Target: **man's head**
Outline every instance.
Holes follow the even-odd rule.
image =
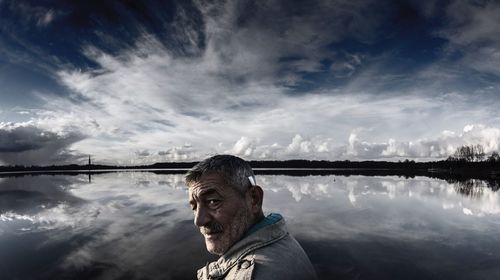
[[[263,216],[262,209],[263,190],[255,184],[255,177],[249,164],[240,158],[229,155],[217,155],[201,161],[185,175],[186,183],[189,189],[189,200],[194,213],[194,222],[204,236],[207,249],[212,254],[222,255],[236,242],[241,239],[245,232]]]

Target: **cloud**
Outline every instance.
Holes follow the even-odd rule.
[[[150,152],[146,150],[139,150],[141,151],[136,151],[136,155],[139,157],[146,157],[150,156]]]
[[[72,144],[83,139],[84,136],[75,132],[58,134],[51,131],[41,129],[30,123],[21,123],[15,124],[2,122],[0,125],[0,161],[6,164],[37,164],[60,163],[75,163],[71,161],[79,158],[78,153],[69,149]]]
[[[352,81],[353,86],[341,92],[334,90],[321,90],[298,96],[290,96],[285,87],[259,82],[234,83],[216,72],[212,54],[206,53],[202,57],[186,58],[173,57],[154,37],[145,37],[135,48],[114,56],[92,48],[86,50],[86,54],[102,67],[98,71],[59,71],[60,82],[72,91],[73,99],[86,101],[76,103],[63,99],[47,99],[47,116],[42,122],[48,127],[51,121],[58,121],[57,127],[74,128],[93,136],[76,144],[75,148],[85,153],[102,155],[103,160],[115,161],[130,157],[130,150],[148,150],[153,156],[144,157],[140,160],[197,160],[208,154],[227,152],[258,158],[301,157],[311,158],[317,156],[321,158],[351,157],[356,158],[417,156],[436,157],[445,156],[446,152],[415,152],[415,139],[433,139],[444,130],[456,131],[469,123],[483,123],[492,127],[499,120],[494,111],[485,109],[498,105],[498,100],[485,92],[470,96],[459,93],[431,94],[435,89],[422,87],[403,94],[360,92],[357,79]],[[353,130],[370,131],[370,138],[363,141],[351,135]],[[181,148],[188,143],[196,149]]]
[[[347,55],[346,59],[341,60],[338,62],[334,62],[330,67],[331,71],[333,72],[336,77],[351,77],[355,72],[358,66],[362,64],[363,55],[352,54],[348,54],[350,55]]]
[[[242,137],[236,142],[231,150],[225,152],[253,159],[277,159],[305,158],[310,159],[314,158],[319,159],[325,159],[330,158],[335,155],[335,150],[332,139],[323,139],[320,137],[316,137],[312,139],[302,137],[300,134],[296,134],[289,144],[283,143],[284,145],[276,143],[268,144],[266,143],[260,144],[261,140],[248,137]]]
[[[61,84],[71,90],[71,99],[39,96],[46,102],[44,113],[39,112],[35,119],[46,128],[81,132],[91,137],[77,143],[72,147],[86,154],[99,154],[102,161],[115,162],[137,157],[129,151],[148,151],[151,155],[140,157],[139,162],[163,160],[198,160],[209,154],[227,152],[258,158],[302,157],[328,159],[340,157],[350,158],[395,157],[442,157],[447,153],[440,150],[432,153],[416,151],[415,139],[433,139],[444,130],[456,131],[471,123],[482,123],[493,128],[500,118],[489,109],[498,105],[498,100],[488,92],[472,96],[461,93],[437,93],[433,86],[423,86],[398,94],[369,89],[366,81],[357,77],[344,89],[323,89],[299,95],[290,95],[287,88],[279,84],[269,84],[266,80],[237,82],[224,74],[223,62],[217,60],[217,55],[207,51],[200,57],[175,57],[153,36],[145,34],[136,46],[117,55],[112,55],[92,47],[86,47],[85,55],[101,67],[97,70],[64,70],[57,73]],[[353,130],[369,131],[369,138],[361,142],[359,135],[348,141]],[[364,73],[374,80],[374,74]]]
[[[17,198],[25,208],[16,206],[0,213],[1,231],[10,234],[24,233],[36,237],[33,242],[29,244],[31,248],[51,250],[55,244],[70,244],[64,252],[52,251],[59,262],[52,262],[52,258],[42,259],[33,257],[31,251],[19,252],[18,257],[24,260],[36,259],[47,275],[67,275],[71,278],[76,278],[84,271],[93,271],[96,262],[104,263],[101,273],[93,279],[106,279],[134,275],[138,278],[151,277],[165,279],[179,279],[179,275],[186,275],[209,258],[208,253],[202,253],[194,259],[188,253],[196,251],[205,252],[203,241],[192,222],[192,215],[186,201],[186,191],[182,175],[162,176],[146,173],[123,174],[119,176],[106,174],[95,176],[92,183],[78,176],[63,176],[54,180],[53,176],[43,176],[6,179],[1,185],[4,192],[0,192],[0,199]],[[9,278],[20,277],[17,269],[2,274]],[[165,269],[165,260],[174,265],[175,269]],[[29,193],[36,193],[29,197],[32,203],[24,203]],[[69,242],[76,237],[85,239],[81,242]],[[189,252],[184,255],[177,254],[184,250]],[[34,273],[36,268],[29,271],[26,275]],[[114,266],[107,267],[111,259]],[[173,243],[166,247],[157,245]],[[141,182],[150,182],[146,186]],[[190,260],[186,266],[186,259]]]
[[[302,74],[327,71],[321,61],[331,57],[335,52],[327,48],[328,45],[346,38],[353,38],[365,41],[369,41],[376,36],[374,31],[379,25],[379,13],[385,9],[384,5],[375,6],[373,1],[310,1],[306,3],[296,3],[292,4],[288,1],[275,1],[271,2],[263,1],[229,1],[221,3],[209,4],[203,3],[198,6],[205,18],[207,43],[206,53],[211,54],[215,62],[220,61],[218,70],[237,79],[266,81],[291,86],[303,81]],[[352,65],[351,60],[348,54],[346,65]],[[343,57],[338,56],[338,64],[342,64]]]
[[[261,143],[261,140],[244,137],[240,138],[229,152],[250,159],[307,159],[342,160],[346,159],[357,160],[397,160],[405,159],[428,160],[437,160],[444,159],[453,154],[457,148],[463,145],[474,145],[479,144],[483,146],[487,154],[500,149],[500,128],[478,125],[466,125],[461,132],[444,131],[430,139],[420,139],[409,141],[396,140],[392,138],[382,142],[373,142],[362,139],[360,134],[370,134],[374,132],[358,130],[352,131],[346,141],[335,141],[330,138],[319,137],[305,138],[299,134],[295,135],[288,145]]]
[[[235,144],[230,152],[233,154],[247,157],[251,155],[254,151],[256,145],[258,141],[251,139],[247,137],[241,137]]]
[[[462,55],[461,64],[465,67],[469,67],[483,73],[490,73],[500,77],[499,65],[500,67],[500,31],[497,27],[500,23],[498,15],[500,12],[500,3],[493,1],[476,2],[472,1],[454,1],[447,7],[447,14],[450,24],[439,33],[449,41],[451,50],[456,51]]]
[[[496,127],[489,127],[482,125],[466,125],[462,131],[458,133],[449,131],[445,131],[431,139],[422,139],[410,141],[398,141],[390,138],[387,142],[377,143],[362,141],[357,138],[355,134],[351,134],[349,145],[347,151],[360,158],[368,159],[385,158],[393,159],[402,158],[419,159],[423,160],[430,159],[443,159],[453,154],[457,148],[463,145],[474,145],[479,144],[484,147],[486,153],[490,153],[494,151],[498,151],[500,146],[500,129]]]
[[[47,11],[44,14],[38,18],[37,22],[37,26],[41,27],[45,27],[49,25],[55,18],[55,12],[51,9]]]
[[[489,127],[480,125],[466,125],[462,132],[456,133],[449,131],[444,131],[438,136],[433,139],[423,139],[415,141],[398,141],[391,139],[387,142],[381,144],[384,149],[380,154],[373,154],[374,157],[386,157],[390,158],[403,157],[407,157],[417,159],[440,159],[445,158],[453,154],[457,148],[463,145],[474,145],[479,144],[484,147],[486,153],[490,153],[494,151],[498,151],[500,146],[500,129],[496,127]]]
[[[164,24],[176,39],[169,43],[160,35],[134,21],[135,39],[115,37],[101,30],[96,31],[97,36],[110,44],[105,47],[89,40],[79,46],[81,59],[89,63],[78,68],[60,62],[53,77],[66,92],[60,95],[37,92],[36,96],[42,102],[37,111],[21,110],[36,128],[60,135],[86,135],[85,139],[71,142],[66,146],[81,153],[95,155],[97,162],[131,164],[170,160],[197,160],[215,153],[228,152],[255,159],[297,158],[342,159],[444,158],[455,146],[468,141],[458,136],[443,136],[442,131],[454,131],[459,135],[463,127],[470,124],[484,124],[484,130],[495,130],[500,120],[496,110],[500,104],[495,87],[462,87],[458,81],[467,73],[456,70],[456,65],[447,61],[424,67],[415,75],[391,72],[387,65],[393,52],[371,55],[361,51],[351,52],[335,45],[354,40],[368,46],[380,39],[385,12],[393,12],[390,6],[363,1],[311,1],[304,7],[291,5],[289,1],[238,1],[216,2],[197,1],[194,7],[178,6],[173,21]],[[483,26],[478,19],[469,23],[459,24],[452,21],[449,29],[442,30],[440,36],[463,48],[467,41],[481,41],[483,37],[470,35],[461,39],[449,32],[455,24],[459,30],[468,26]],[[427,18],[435,15],[435,5],[427,4],[416,7]],[[495,148],[498,139],[482,136],[473,140]],[[495,47],[483,55],[494,57]],[[308,90],[297,90],[303,85],[313,85]],[[50,10],[46,10],[45,17],[50,24]],[[476,8],[478,14],[484,13],[493,20],[483,9]],[[337,85],[334,79],[344,79],[345,83]],[[495,72],[495,66],[482,65]],[[316,74],[326,75],[315,81]],[[483,135],[478,131],[473,135]]]
[[[452,43],[459,45],[466,46],[484,43],[500,43],[500,32],[496,26],[500,23],[500,19],[498,17],[498,13],[500,10],[500,4],[495,1],[483,1],[483,3],[468,1],[453,1],[452,4],[447,7],[447,14],[451,20],[450,29],[445,33]]]
[[[159,151],[158,154],[160,157],[159,159],[163,161],[183,161],[192,159],[197,158],[197,156],[200,152],[191,146],[191,144],[187,143],[181,146],[172,147],[168,149],[163,151]]]
[[[63,13],[55,8],[48,8],[41,6],[34,5],[25,1],[6,1],[4,4],[0,3],[0,10],[2,14],[0,21],[0,30],[2,34],[0,41],[0,58],[6,62],[12,64],[9,68],[18,69],[26,68],[19,73],[12,71],[10,73],[14,78],[17,74],[25,75],[23,81],[27,87],[35,83],[38,85],[54,84],[54,80],[48,81],[59,67],[63,66],[68,63],[64,56],[57,52],[63,44],[67,51],[73,53],[71,47],[73,40],[68,38],[71,36],[64,33],[64,31],[53,28],[53,23],[63,16]],[[7,81],[6,84],[17,88],[8,81]],[[66,41],[59,41],[59,38],[65,38]],[[57,37],[53,35],[58,33]]]
[[[17,1],[10,1],[8,7],[9,11],[13,14],[20,19],[20,21],[24,24],[23,28],[29,28],[28,24],[29,25],[33,25],[39,28],[44,28],[51,24],[57,17],[60,13],[53,9],[40,6],[32,5],[25,2]]]

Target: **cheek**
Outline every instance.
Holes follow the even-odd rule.
[[[224,207],[221,207],[212,212],[213,213],[212,215],[215,220],[220,223],[225,224],[229,219],[228,214],[229,214]]]
[[[254,208],[251,200],[247,200],[245,201],[246,209],[247,209],[251,211],[255,209]]]
[[[231,223],[234,217],[237,213],[238,211],[238,207],[234,207],[233,205],[224,205],[214,211],[213,214],[214,219],[218,222],[222,224],[226,224]]]

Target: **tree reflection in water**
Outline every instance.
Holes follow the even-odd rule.
[[[454,185],[454,189],[459,193],[466,196],[474,198],[478,198],[484,195],[484,190],[488,188],[495,192],[499,190],[500,186],[500,179],[493,178],[488,180],[474,179],[469,179],[461,180],[451,179],[447,180],[447,182]]]
[[[279,212],[286,217],[290,232],[295,235],[308,254],[322,279],[436,279],[436,275],[452,279],[495,279],[500,271],[500,197],[498,180],[458,179],[447,182],[441,179],[418,176],[414,177],[316,174],[306,176],[258,175],[258,183],[265,187],[266,196],[264,204],[266,212]],[[182,174],[156,174],[149,172],[120,172],[93,175],[90,183],[85,173],[78,176],[49,175],[0,178],[0,279],[174,279],[179,280],[195,278],[196,270],[212,258],[206,251],[202,237],[194,226]]]

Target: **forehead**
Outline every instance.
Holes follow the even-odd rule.
[[[217,192],[221,194],[229,191],[230,187],[226,185],[226,183],[222,175],[217,173],[208,173],[210,174],[203,175],[198,181],[190,183],[188,187],[189,187],[189,192],[190,196],[198,196],[204,193],[213,192]]]

